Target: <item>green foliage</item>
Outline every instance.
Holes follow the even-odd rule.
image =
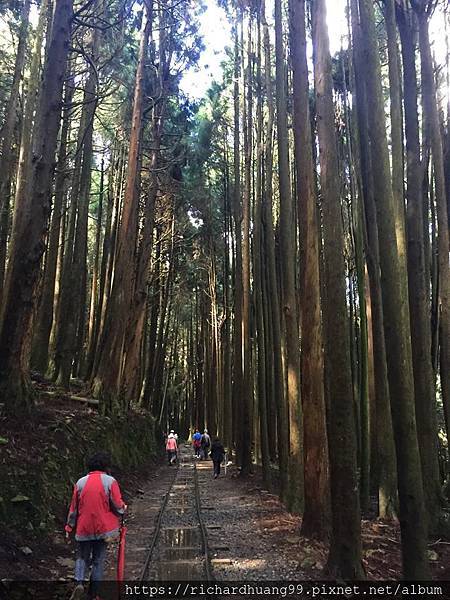
[[[64,419],[53,421],[44,427],[38,426],[33,433],[33,444],[38,451],[29,456],[24,456],[19,447],[13,449],[0,461],[0,478],[2,482],[2,497],[0,501],[0,527],[4,528],[9,527],[24,534],[29,523],[33,531],[42,531],[50,529],[56,517],[60,524],[65,515],[74,482],[85,473],[87,458],[100,448],[111,454],[116,473],[138,468],[158,452],[157,437],[154,420],[149,416],[130,415],[125,419],[111,420],[92,415],[81,419],[70,414]],[[15,435],[16,443],[20,443],[20,435]]]

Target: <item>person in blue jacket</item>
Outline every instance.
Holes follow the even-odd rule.
[[[196,429],[192,439],[193,439],[193,444],[195,455],[198,459],[200,457],[201,445],[202,434]]]

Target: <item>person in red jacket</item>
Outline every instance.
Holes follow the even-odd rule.
[[[76,586],[70,600],[77,600],[84,597],[84,587],[85,573],[90,564],[92,565],[90,588],[91,598],[98,598],[98,591],[99,583],[103,578],[104,561],[106,554],[106,539],[117,535],[119,530],[119,519],[124,513],[127,507],[122,498],[118,482],[109,474],[110,462],[110,457],[102,451],[92,456],[88,462],[88,474],[78,480],[74,488],[65,529],[67,538],[75,529],[75,539],[78,543],[78,550],[75,565],[75,576]]]
[[[178,450],[177,443],[174,432],[172,429],[167,439],[166,445],[166,449],[168,460],[169,465],[173,465],[177,458],[177,452]]]

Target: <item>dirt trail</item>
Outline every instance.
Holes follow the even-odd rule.
[[[301,518],[287,512],[277,497],[265,488],[258,474],[242,480],[234,466],[229,467],[226,476],[222,473],[219,479],[213,479],[212,461],[198,461],[197,466],[203,519],[206,526],[214,579],[221,581],[322,579],[327,555],[327,544],[303,538],[300,534]],[[150,466],[146,471],[121,480],[121,485],[130,508],[127,518],[126,579],[137,580],[141,572],[156,519],[163,499],[173,481],[174,469],[162,461]],[[398,525],[374,521],[362,521],[364,561],[368,579],[401,579],[400,533]],[[52,579],[58,581],[72,581],[75,545],[67,545],[61,532],[55,530],[53,539],[32,555],[22,557],[19,570],[10,571],[7,577],[20,578],[27,572],[29,579]],[[450,544],[441,540],[435,540],[429,544],[429,555],[435,579],[450,579]],[[106,573],[107,579],[115,579],[117,545],[111,542],[108,554]],[[158,546],[154,550],[157,559]]]
[[[257,474],[246,479],[241,479],[236,468],[232,466],[217,479],[213,478],[212,461],[197,461],[202,515],[206,527],[214,579],[225,581],[268,580],[301,580],[324,579],[323,570],[326,563],[328,548],[325,543],[307,539],[300,535],[301,518],[289,513],[276,496],[268,491]],[[142,563],[153,529],[153,522],[157,513],[157,499],[162,500],[169,487],[173,474],[166,464],[160,466],[154,474],[145,484],[132,503],[128,520],[127,559],[127,577],[134,579],[142,569]],[[369,579],[401,579],[400,533],[398,525],[379,521],[363,521],[362,525],[365,568]],[[448,579],[450,575],[450,545],[440,540],[436,540],[429,545],[429,555],[434,575],[435,579]]]

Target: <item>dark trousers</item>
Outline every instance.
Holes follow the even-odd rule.
[[[214,471],[214,475],[220,476],[220,470],[221,462],[223,461],[219,460],[213,460]]]

